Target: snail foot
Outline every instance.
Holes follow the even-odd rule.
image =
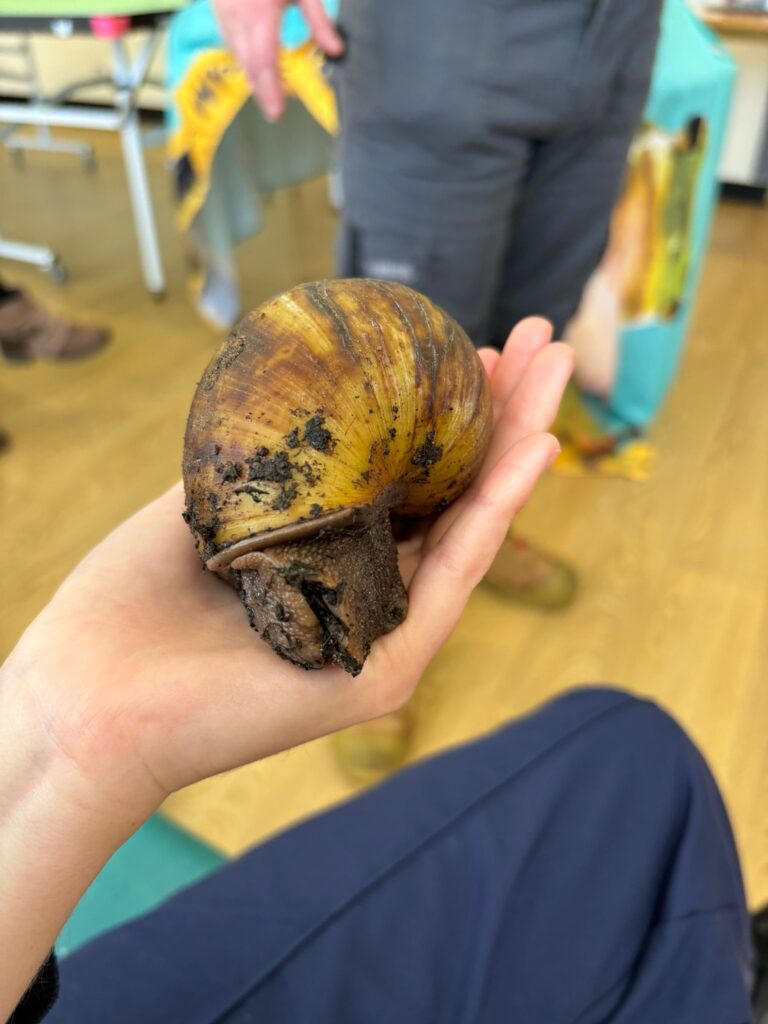
[[[332,660],[354,676],[360,673],[374,639],[401,624],[407,612],[407,595],[398,570],[396,547],[386,506],[375,506],[352,527],[247,553],[231,562],[230,569],[252,625],[279,655],[307,669],[317,669]]]

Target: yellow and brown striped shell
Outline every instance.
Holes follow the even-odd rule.
[[[188,520],[204,562],[237,585],[254,624],[279,653],[312,668],[332,658],[358,671],[374,636],[355,640],[356,620],[371,615],[370,602],[389,604],[372,628],[377,635],[400,622],[405,610],[402,588],[397,611],[387,594],[394,553],[388,515],[425,516],[454,500],[476,475],[492,429],[488,380],[472,345],[458,324],[424,297],[403,285],[362,279],[304,284],[265,303],[241,322],[204,373],[192,402],[185,439],[184,472]],[[366,569],[352,561],[340,567],[338,544],[346,539],[359,547],[373,577],[383,563],[384,581],[357,579]],[[376,537],[387,526],[386,553],[367,551],[366,533]],[[328,629],[340,635],[331,644]]]

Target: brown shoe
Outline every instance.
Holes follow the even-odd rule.
[[[572,601],[576,587],[576,574],[568,564],[539,549],[510,532],[484,579],[483,583],[498,593],[517,602],[541,608],[563,608]]]
[[[341,731],[334,734],[332,740],[337,760],[345,775],[352,781],[359,784],[369,784],[377,781],[392,773],[402,766],[407,756],[410,745],[412,726],[410,713],[407,707],[401,710]]]
[[[0,349],[7,360],[15,361],[76,359],[90,355],[104,346],[109,338],[109,332],[105,329],[71,323],[57,317],[20,291],[16,296],[10,298],[0,304]]]

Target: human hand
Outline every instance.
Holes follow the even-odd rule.
[[[246,74],[252,86],[255,99],[268,121],[277,121],[284,110],[284,97],[278,66],[280,18],[288,0],[213,0],[214,11],[226,43]],[[326,13],[322,0],[298,0],[298,4],[307,21],[312,37],[320,49],[333,58],[340,56],[344,49],[344,43],[333,22]]]
[[[398,629],[376,641],[362,673],[356,679],[334,666],[310,673],[282,660],[250,629],[235,591],[201,566],[189,532],[181,518],[183,496],[179,484],[123,524],[84,559],[29,628],[6,665],[0,691],[2,717],[20,710],[18,721],[35,724],[47,747],[76,767],[88,803],[122,809],[134,819],[150,812],[171,790],[397,708],[408,699],[428,663],[455,627],[472,590],[488,569],[507,532],[511,518],[524,505],[536,481],[557,452],[557,441],[544,432],[552,421],[573,363],[567,346],[551,344],[548,322],[529,318],[514,329],[502,356],[491,350],[480,351],[491,381],[495,420],[494,434],[480,474],[468,491],[409,546],[402,568],[409,585],[409,613]]]

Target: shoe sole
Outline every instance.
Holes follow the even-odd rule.
[[[28,352],[23,345],[19,346],[13,344],[6,341],[0,341],[0,349],[5,359],[10,362],[23,363],[33,361],[33,358]]]
[[[46,362],[75,362],[95,354],[105,348],[111,339],[107,336],[101,343],[85,351],[77,353],[67,353],[51,356],[36,356],[32,354],[23,346],[17,346],[5,341],[0,341],[0,350],[7,361],[20,364],[39,361]]]

